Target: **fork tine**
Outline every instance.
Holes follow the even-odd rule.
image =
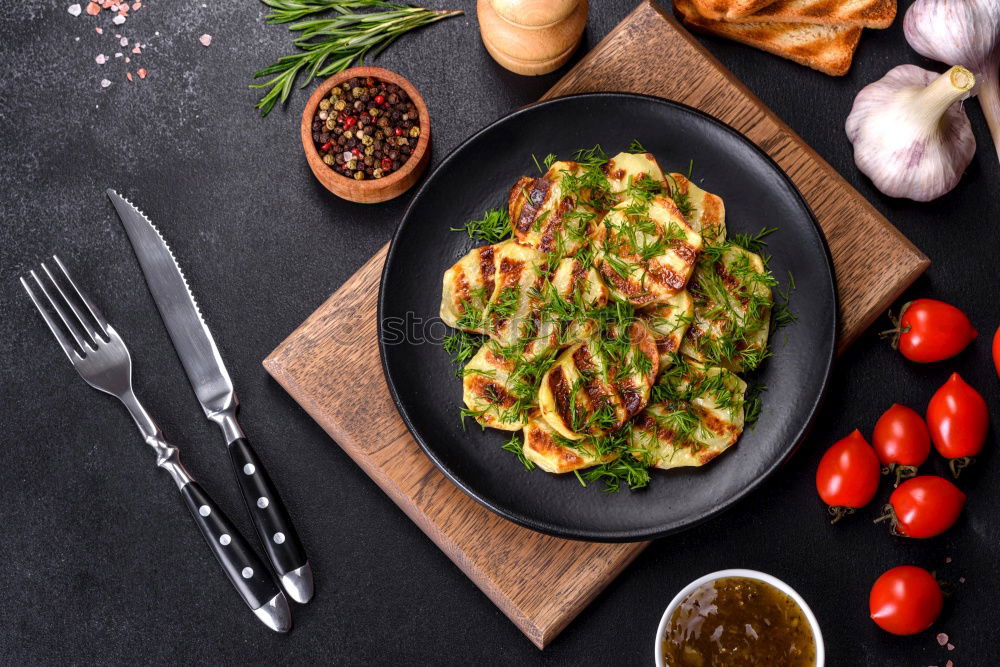
[[[42,268],[65,302],[73,312],[84,332],[88,334],[95,345],[99,339],[97,328],[91,325],[91,320],[88,319],[77,305],[76,301],[69,296],[62,286],[61,282],[57,280],[47,265],[43,261]],[[69,277],[64,266],[62,265],[57,256],[53,255],[53,259],[57,262],[57,266],[62,270],[63,277],[65,281],[72,285],[78,297],[80,297],[81,301],[85,301],[80,291]]]
[[[25,278],[21,277],[20,282],[41,315],[64,352],[69,358],[74,363],[80,359],[79,355],[72,344],[44,306],[39,298],[31,288]]]
[[[53,255],[54,260],[68,284],[72,287],[79,299],[86,307],[95,321],[98,325],[102,334],[106,337],[109,335],[107,331],[109,324],[97,307],[79,288],[57,255]]]
[[[77,326],[72,320],[73,318],[67,314],[60,302],[61,298],[54,298],[50,291],[36,273],[32,270],[29,274],[32,276],[51,306],[59,316],[64,325],[78,345],[81,352],[93,351],[96,347],[88,338],[86,343],[83,335]]]

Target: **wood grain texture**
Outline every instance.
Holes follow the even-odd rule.
[[[437,470],[410,435],[393,404],[383,377],[376,338],[376,309],[379,281],[388,246],[384,247],[317,310],[263,362],[266,369],[380,487],[540,649],[550,642],[594,597],[630,563],[648,543],[602,544],[571,541],[541,535],[501,519],[465,495]],[[840,349],[853,339],[928,265],[927,260],[858,194],[670,18],[654,6],[643,3],[550,91],[545,97],[595,90],[625,90],[669,97],[706,110],[747,134],[783,166],[805,195],[822,226],[832,252],[841,302]]]

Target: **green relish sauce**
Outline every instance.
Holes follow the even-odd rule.
[[[667,667],[696,667],[764,665],[778,667],[814,667],[816,660],[815,639],[808,620],[799,605],[782,591],[762,581],[739,577],[728,577],[705,583],[687,596],[673,613],[665,632],[664,647],[664,662]]]

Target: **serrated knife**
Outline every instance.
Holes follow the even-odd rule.
[[[111,188],[107,193],[120,217],[139,262],[148,286],[181,362],[208,419],[219,425],[225,438],[237,481],[259,539],[287,594],[298,603],[308,602],[313,595],[314,585],[310,564],[279,493],[243,432],[236,418],[238,402],[230,376],[179,265],[160,231],[139,209]]]

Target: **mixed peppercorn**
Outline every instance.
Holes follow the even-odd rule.
[[[332,88],[329,95],[321,100],[312,124],[312,138],[324,163],[343,176],[360,180],[383,178],[399,169],[413,154],[420,136],[419,115],[415,104],[400,86],[370,77],[364,78],[355,77]]]

